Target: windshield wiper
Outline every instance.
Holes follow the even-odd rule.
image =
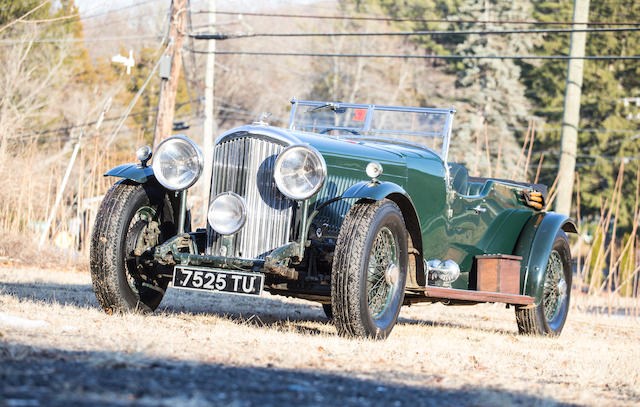
[[[327,103],[311,108],[305,111],[305,113],[310,113],[318,110],[325,109],[329,108],[331,110],[338,113],[343,113],[347,110],[344,108],[340,108],[339,104],[333,103]]]

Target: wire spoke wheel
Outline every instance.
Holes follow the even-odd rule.
[[[539,296],[539,303],[533,307],[516,307],[516,319],[520,333],[526,334],[556,336],[560,334],[566,321],[569,307],[572,280],[571,257],[569,243],[565,232],[561,230],[556,234],[543,274],[537,281],[536,291]]]
[[[559,313],[560,307],[566,296],[567,288],[567,284],[564,278],[564,273],[562,261],[560,255],[557,251],[553,250],[550,255],[548,263],[545,272],[545,276],[543,290],[543,300],[545,317],[549,322],[554,320]]]
[[[333,320],[340,335],[354,337],[364,337],[382,339],[388,336],[396,323],[398,315],[404,300],[404,292],[407,275],[408,253],[408,236],[402,213],[397,205],[392,201],[385,199],[380,201],[361,201],[351,207],[341,228],[336,247],[332,269],[331,301]]]
[[[114,185],[105,196],[97,214],[91,241],[90,263],[93,287],[99,304],[107,313],[122,312],[153,312],[161,302],[169,282],[167,266],[158,265],[154,258],[154,248],[176,233],[173,206],[164,189],[153,185],[143,185],[126,182],[119,182]]]
[[[397,246],[393,234],[387,227],[382,227],[378,233],[370,252],[367,270],[366,290],[367,294],[367,301],[371,316],[375,319],[384,313],[389,304],[394,285],[397,281],[397,277],[392,274],[397,274],[398,266]]]

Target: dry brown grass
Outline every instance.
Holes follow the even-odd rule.
[[[35,241],[35,237],[28,234],[13,233],[9,232],[3,236],[0,242],[0,264],[5,263],[17,264],[25,266],[38,266],[46,268],[59,268],[62,266],[88,272],[89,268],[87,258],[81,253],[71,250],[61,249],[51,245],[46,244],[39,248]]]
[[[447,307],[440,305],[418,305],[403,309],[400,322],[387,341],[354,340],[337,337],[333,326],[324,318],[321,308],[314,303],[266,295],[258,299],[224,295],[210,295],[169,289],[159,311],[152,315],[106,315],[97,307],[87,274],[74,271],[54,271],[4,265],[0,269],[0,312],[6,315],[46,321],[50,326],[30,329],[0,323],[0,354],[11,360],[28,359],[28,353],[43,349],[64,354],[64,358],[82,357],[100,369],[124,367],[143,370],[156,361],[184,362],[198,366],[217,366],[319,374],[374,382],[382,386],[403,386],[446,394],[481,389],[473,405],[554,405],[558,403],[575,403],[581,405],[637,405],[640,401],[640,348],[636,344],[640,333],[640,318],[613,317],[591,313],[583,298],[578,298],[560,339],[518,336],[513,310],[490,304],[467,307]]]

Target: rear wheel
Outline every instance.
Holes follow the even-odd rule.
[[[360,202],[352,206],[341,228],[336,247],[332,272],[332,284],[331,295],[333,320],[340,335],[356,337],[386,338],[394,327],[403,301],[407,270],[408,254],[407,232],[401,212],[395,203],[387,199],[376,202]]]
[[[555,238],[545,271],[542,290],[542,299],[539,305],[533,308],[516,308],[516,319],[520,333],[538,335],[556,336],[560,334],[566,321],[569,307],[572,281],[571,256],[567,235],[561,230]]]
[[[164,190],[159,186],[123,183],[115,184],[105,196],[97,215],[91,242],[90,257],[91,272],[94,291],[99,304],[107,313],[132,311],[143,312],[152,312],[160,304],[170,279],[171,269],[153,262],[153,248],[176,234],[172,208]]]

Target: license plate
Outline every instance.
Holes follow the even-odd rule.
[[[206,291],[222,292],[229,293],[247,295],[260,295],[263,289],[264,283],[264,275],[257,273],[234,271],[227,270],[176,265],[174,269],[173,282],[174,287],[179,288]]]

